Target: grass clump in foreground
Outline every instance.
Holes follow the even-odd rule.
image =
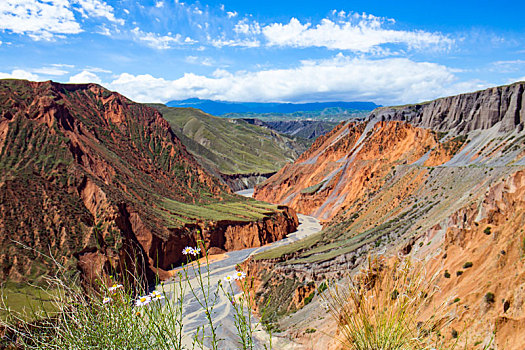
[[[109,288],[103,284],[96,290],[85,291],[78,279],[65,278],[65,270],[61,269],[61,274],[47,279],[49,287],[42,289],[42,294],[46,294],[53,304],[52,312],[47,308],[34,308],[30,315],[10,310],[3,298],[2,308],[7,316],[4,320],[0,320],[0,326],[3,331],[0,348],[21,349],[166,349],[174,350],[191,349],[222,349],[222,341],[217,334],[218,325],[214,318],[218,315],[214,309],[218,304],[221,293],[233,306],[234,327],[237,331],[236,342],[239,349],[254,349],[254,332],[259,325],[252,316],[252,297],[245,272],[238,271],[213,286],[210,277],[210,265],[207,254],[200,255],[201,248],[186,247],[183,252],[189,259],[178,272],[173,284],[161,283],[152,293],[140,286],[147,285],[138,280],[110,284]],[[201,315],[201,325],[192,331],[184,325],[184,305],[195,300]],[[235,285],[236,280],[241,287],[240,294]],[[271,349],[271,338],[270,345],[265,345],[264,349]]]
[[[398,350],[445,349],[444,341],[441,336],[442,330],[451,322],[446,317],[442,317],[445,304],[434,306],[432,300],[437,289],[434,282],[437,276],[426,276],[423,269],[414,265],[408,260],[401,261],[397,260],[389,267],[384,260],[376,259],[369,259],[368,268],[350,279],[350,284],[346,287],[335,285],[328,288],[328,292],[323,296],[329,311],[338,323],[341,336],[340,341],[345,349],[366,350],[378,349],[385,350]],[[425,319],[423,309],[434,308],[433,315]]]

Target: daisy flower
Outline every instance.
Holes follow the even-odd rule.
[[[102,303],[105,304],[109,303],[113,300],[112,299],[108,297],[104,297]]]
[[[237,280],[241,280],[245,278],[246,277],[246,273],[241,271],[237,271],[234,276],[235,279]]]
[[[160,293],[161,292],[154,291],[149,295],[152,300],[158,300],[166,298]]]
[[[194,249],[191,247],[188,246],[184,248],[182,252],[184,255],[188,255],[189,254],[194,255]]]
[[[149,304],[151,301],[151,297],[149,296],[143,296],[136,300],[135,305],[136,306],[143,306]]]
[[[234,277],[230,276],[226,276],[225,278],[224,276],[224,280],[227,282],[230,282],[234,280]]]
[[[192,255],[196,256],[197,255],[201,252],[201,248],[197,247],[193,249]]]
[[[108,289],[109,292],[113,292],[117,290],[118,289],[123,288],[123,285],[119,284],[115,284],[110,287]]]

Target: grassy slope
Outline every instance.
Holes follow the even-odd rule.
[[[168,107],[159,104],[151,105],[159,110],[191,153],[197,157],[206,168],[216,169],[222,173],[227,174],[266,173],[277,171],[287,163],[293,161],[306,147],[306,141],[298,141],[272,131],[266,128],[250,124],[241,120],[235,120],[215,117],[193,108],[180,108]]]

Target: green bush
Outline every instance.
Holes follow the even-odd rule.
[[[495,297],[494,293],[491,292],[487,292],[484,297],[485,301],[490,304],[495,302]]]
[[[444,275],[445,278],[450,278],[451,276],[448,270],[445,270]]]
[[[487,235],[490,235],[491,233],[491,227],[486,227],[483,232]]]
[[[471,262],[465,262],[463,266],[464,269],[471,268],[473,265],[473,263]]]

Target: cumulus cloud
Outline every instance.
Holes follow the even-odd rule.
[[[173,36],[170,32],[168,35],[162,35],[155,33],[145,32],[136,27],[131,31],[137,41],[145,43],[146,45],[155,49],[162,50],[173,48],[173,44],[177,44],[181,43],[181,37],[180,33]]]
[[[35,81],[39,80],[39,79],[38,75],[36,75],[30,72],[23,70],[19,69],[15,69],[10,73],[6,73],[0,72],[0,79],[23,79]]]
[[[176,80],[168,80],[147,75],[135,75],[124,73],[107,85],[137,101],[144,102],[164,102],[174,99],[196,97],[220,100],[245,101],[285,101],[290,102],[343,100],[348,101],[372,101],[382,104],[391,104],[416,102],[480,88],[482,84],[478,82],[469,82],[457,83],[457,78],[451,70],[442,65],[425,62],[416,62],[406,58],[394,58],[375,60],[363,58],[350,58],[340,54],[331,59],[312,61],[304,61],[296,67],[285,69],[270,69],[251,72],[244,71],[232,73],[225,70],[218,70],[211,76],[205,76],[188,73]]]
[[[70,77],[68,83],[74,83],[78,84],[83,83],[94,83],[101,84],[102,82],[100,78],[95,74],[92,72],[87,70],[83,70],[83,71],[77,74]]]
[[[0,3],[0,30],[7,31],[18,34],[25,34],[36,40],[52,40],[58,37],[69,34],[77,34],[83,31],[79,22],[75,17],[74,11],[80,13],[84,18],[97,17],[102,17],[112,22],[123,25],[124,21],[115,17],[111,6],[100,0],[51,0],[45,1],[23,0],[2,0]]]
[[[320,23],[316,25],[307,22],[303,23],[295,18],[291,18],[289,23],[273,23],[264,27],[262,31],[269,46],[294,47],[300,48],[311,47],[325,47],[329,49],[346,50],[368,53],[373,51],[381,45],[388,44],[402,44],[411,49],[418,49],[434,47],[447,48],[453,44],[453,40],[439,33],[432,33],[420,30],[410,31],[389,29],[385,27],[393,22],[390,20],[365,14],[359,15],[354,14],[348,16],[343,20],[333,20],[326,18],[322,19]],[[346,15],[339,13],[339,17]]]

